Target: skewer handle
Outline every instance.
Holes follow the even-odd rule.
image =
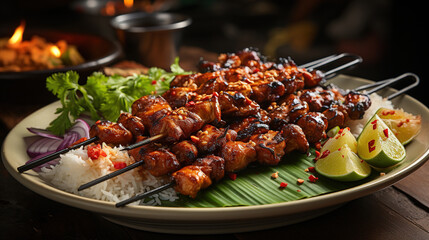
[[[143,140],[139,142],[135,143],[131,145],[129,145],[121,149],[121,151],[130,150],[144,145],[155,141],[160,139],[164,137],[164,134],[159,134]]]
[[[82,185],[78,188],[78,191],[81,191],[90,187],[119,175],[135,168],[143,164],[145,162],[141,161],[139,161],[125,167],[121,169],[108,174],[89,182]]]
[[[163,191],[170,188],[175,186],[175,182],[173,181],[169,183],[162,186],[135,196],[133,197],[117,203],[114,205],[117,207],[121,207],[133,202],[146,198],[155,194]]]
[[[67,152],[89,144],[98,140],[98,137],[94,137],[87,140],[77,144],[71,147],[63,149],[36,160],[27,164],[21,166],[17,168],[18,172],[21,173],[41,165],[57,158],[62,154],[66,153]]]

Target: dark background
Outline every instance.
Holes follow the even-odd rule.
[[[239,0],[235,1],[227,0],[206,0],[202,1],[190,0],[164,1],[164,11],[184,13],[192,17],[194,23],[184,32],[183,45],[199,47],[216,53],[231,52],[248,47],[258,48],[261,52],[273,58],[290,56],[299,64],[335,53],[348,52],[359,55],[364,59],[363,63],[346,74],[378,81],[397,76],[406,72],[412,72],[418,75],[421,80],[419,88],[414,89],[408,93],[427,105],[429,101],[425,96],[428,76],[426,69],[428,50],[427,26],[424,7],[421,1],[375,0],[352,1],[330,0],[274,1]],[[15,0],[2,3],[0,14],[0,27],[3,32],[9,31],[11,35],[22,19],[26,20],[28,29],[40,27],[100,34],[109,37],[115,37],[108,24],[109,18],[91,15],[76,11],[75,5],[78,1],[64,0]],[[160,3],[160,0],[151,2]]]

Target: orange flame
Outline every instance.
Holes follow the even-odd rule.
[[[8,41],[9,44],[17,44],[21,42],[22,40],[23,34],[25,27],[25,21],[21,21],[21,22],[20,26],[17,27],[14,33],[10,39]]]
[[[135,0],[123,0],[124,4],[125,7],[129,8],[133,7],[134,1]]]
[[[61,52],[59,48],[56,46],[54,45],[50,47],[50,51],[54,56],[58,58],[59,57],[61,56]]]

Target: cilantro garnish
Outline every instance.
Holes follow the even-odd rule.
[[[87,78],[86,84],[83,85],[79,84],[79,74],[73,71],[69,71],[64,73],[56,73],[47,78],[46,85],[47,89],[59,98],[62,106],[55,111],[58,117],[51,122],[47,129],[53,133],[59,135],[63,135],[67,129],[71,127],[74,121],[83,113],[89,113],[93,120],[103,119],[112,121],[116,121],[122,111],[129,112],[134,101],[142,96],[150,94],[161,94],[169,89],[169,85],[171,81],[177,74],[190,74],[184,71],[178,64],[178,58],[176,58],[175,63],[171,65],[171,73],[159,68],[150,68],[147,74],[124,77],[118,75],[112,76],[107,76],[97,71]]]

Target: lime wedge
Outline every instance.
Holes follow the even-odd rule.
[[[390,167],[400,162],[405,158],[406,154],[405,148],[393,133],[378,115],[374,113],[374,116],[368,121],[363,130],[359,136],[357,140],[357,150],[359,157],[364,160],[372,166],[380,168]]]
[[[326,177],[339,181],[355,181],[363,179],[369,176],[371,172],[371,168],[366,162],[362,160],[346,145],[339,150],[332,152],[325,157],[318,159],[315,164],[315,168],[318,173]]]
[[[351,150],[356,153],[357,151],[357,143],[356,139],[353,135],[350,130],[350,128],[346,127],[347,128],[339,129],[335,135],[327,140],[320,151],[322,153],[326,151],[327,150],[329,150],[329,152],[333,152],[346,145],[348,145]]]
[[[410,142],[420,132],[421,128],[421,117],[418,115],[416,116],[409,113],[405,112],[401,109],[394,109],[380,108],[377,112],[377,114],[386,124],[392,131],[401,143],[404,145]]]

